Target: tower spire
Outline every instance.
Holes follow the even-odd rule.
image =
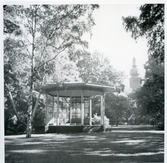
[[[136,77],[139,76],[138,70],[136,64],[136,60],[137,59],[133,58],[132,65],[132,69],[130,70],[130,74],[132,77]]]
[[[139,75],[136,63],[136,59],[134,58],[133,57],[132,63],[132,67],[130,71],[130,76],[131,74],[130,81],[130,87],[134,90],[135,90],[140,87],[140,82],[141,78],[137,76],[139,76]]]

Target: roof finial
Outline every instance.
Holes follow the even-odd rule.
[[[132,67],[137,67],[136,64],[136,60],[134,56],[133,60],[133,64]]]

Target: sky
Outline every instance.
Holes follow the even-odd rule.
[[[140,12],[139,7],[141,6],[139,5],[133,4],[135,5],[127,4],[105,4],[103,5],[101,4],[99,9],[95,10],[93,16],[95,20],[96,25],[93,27],[92,34],[93,34],[91,38],[89,36],[87,39],[89,43],[89,50],[92,52],[97,51],[101,53],[110,60],[111,64],[116,69],[119,71],[124,71],[127,77],[124,82],[127,88],[129,85],[130,70],[132,67],[132,61],[135,56],[136,59],[136,64],[138,68],[140,75],[140,77],[144,78],[145,71],[143,66],[147,60],[148,59],[147,48],[147,43],[145,38],[142,38],[136,41],[131,37],[131,33],[127,32],[126,31],[123,26],[122,16],[126,17],[129,16],[139,16]]]

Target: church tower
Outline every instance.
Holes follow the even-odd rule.
[[[130,76],[131,74],[130,81],[130,88],[132,88],[134,90],[138,89],[139,87],[140,89],[141,83],[140,85],[141,78],[139,76],[138,70],[136,64],[136,59],[134,58],[133,57],[132,68],[130,71]]]

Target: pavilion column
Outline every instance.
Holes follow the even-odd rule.
[[[70,123],[71,125],[72,115],[72,97],[70,95],[70,104],[69,117]]]
[[[57,118],[56,121],[57,119],[56,125],[59,126],[59,91],[57,91]]]
[[[92,123],[92,98],[90,96],[90,101],[89,114],[89,124],[91,127]]]
[[[45,94],[46,101],[45,102],[45,125],[47,125],[47,108],[48,100],[48,96],[49,95]]]
[[[53,125],[54,123],[54,95],[53,98],[53,102],[52,109],[52,113]]]
[[[83,90],[81,90],[81,125],[84,125],[84,107],[83,94]]]
[[[104,116],[105,112],[104,99],[104,93],[102,93],[101,96],[101,125],[104,125],[104,118],[105,114]]]
[[[105,132],[105,93],[103,96],[103,120],[104,130]]]

